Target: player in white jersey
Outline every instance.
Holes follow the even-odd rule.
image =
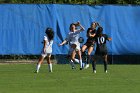
[[[69,42],[70,47],[69,51],[70,57],[70,63],[72,67],[72,69],[75,68],[74,63],[75,60],[76,62],[75,55],[78,54],[78,57],[80,65],[80,70],[82,70],[82,59],[81,55],[80,44],[78,40],[79,38],[80,32],[84,31],[84,27],[79,23],[81,22],[76,22],[78,23],[72,23],[70,26],[70,32],[68,34],[67,38],[60,44],[58,45],[61,46],[63,45],[67,42]],[[79,29],[75,27],[81,27]]]
[[[35,73],[38,73],[41,65],[45,57],[47,57],[47,61],[49,70],[49,72],[52,72],[52,64],[50,60],[51,59],[52,49],[54,34],[54,30],[53,32],[52,28],[47,28],[45,34],[46,32],[46,36],[44,36],[43,45],[43,47],[41,55],[37,64]]]

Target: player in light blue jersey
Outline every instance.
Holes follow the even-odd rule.
[[[82,70],[82,59],[81,55],[80,44],[78,40],[79,38],[80,33],[85,30],[84,27],[79,23],[81,22],[76,22],[78,23],[72,23],[69,28],[70,30],[70,32],[68,34],[66,39],[60,44],[58,45],[61,46],[63,45],[67,42],[69,42],[69,47],[70,47],[69,51],[70,57],[70,63],[72,67],[73,70],[75,68],[74,63],[74,61],[76,61],[75,57],[77,53],[78,57],[80,66],[80,70]]]
[[[54,30],[53,32],[52,28],[47,28],[45,34],[46,32],[46,36],[44,36],[43,45],[43,47],[41,55],[37,64],[36,70],[35,73],[38,73],[41,65],[45,57],[47,57],[47,61],[49,70],[49,72],[52,72],[52,64],[50,60],[52,51],[53,40],[54,36]]]

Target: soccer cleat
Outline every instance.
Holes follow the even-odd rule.
[[[89,64],[86,64],[85,69],[89,68]]]
[[[39,73],[39,71],[35,70],[34,73]]]
[[[107,73],[107,70],[104,72]]]
[[[76,69],[73,65],[72,69]]]
[[[82,70],[82,68],[79,69]]]
[[[96,73],[96,70],[94,70],[93,73]]]

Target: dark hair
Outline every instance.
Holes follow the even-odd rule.
[[[76,24],[72,23],[71,23],[69,28],[71,32],[71,29],[72,31],[71,27]]]
[[[47,35],[49,39],[49,40],[53,40],[54,36],[54,32],[52,28],[47,28],[45,32]]]
[[[96,35],[98,36],[102,34],[103,30],[103,28],[102,27],[98,27]]]

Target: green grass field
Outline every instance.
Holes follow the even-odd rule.
[[[53,73],[49,73],[46,64],[43,64],[38,74],[33,73],[36,65],[34,64],[0,64],[0,93],[139,93],[140,91],[140,65],[109,65],[108,73],[107,74],[103,72],[103,65],[97,65],[97,72],[96,74],[92,73],[92,71],[91,64],[89,69],[84,70],[80,71],[78,65],[76,65],[78,69],[72,70],[68,64],[64,65],[58,65],[54,64],[53,67]]]

